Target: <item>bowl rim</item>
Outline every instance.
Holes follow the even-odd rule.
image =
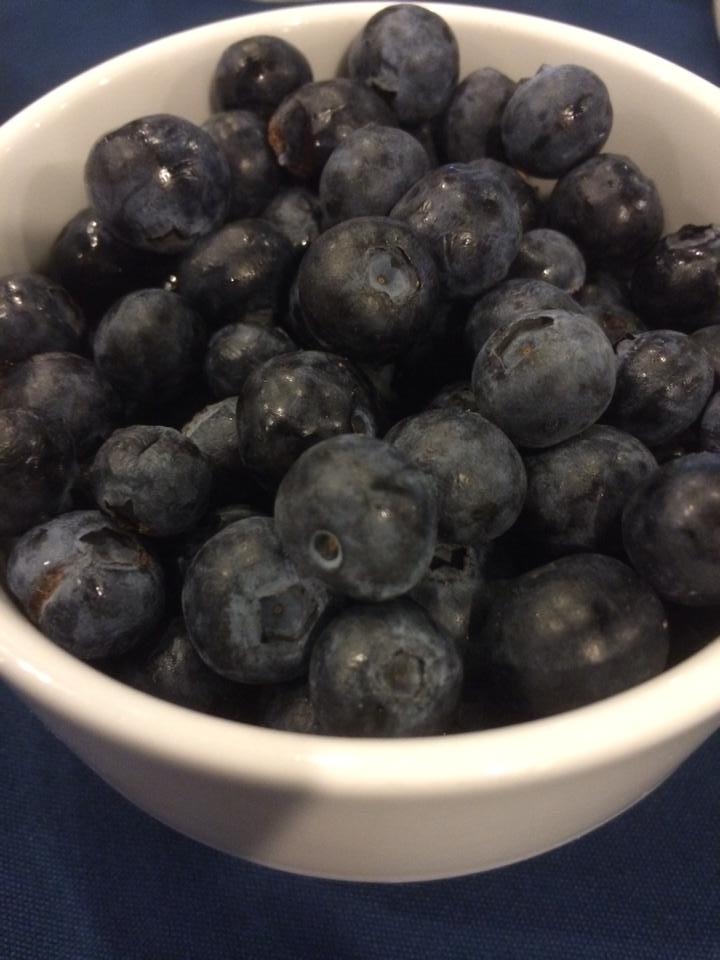
[[[431,796],[492,791],[512,783],[559,778],[570,773],[615,762],[694,729],[720,723],[720,637],[683,662],[639,686],[590,705],[551,717],[501,728],[443,736],[383,740],[331,737],[278,731],[201,714],[132,689],[71,656],[43,636],[9,601],[6,613],[0,612],[0,675],[47,718],[59,714],[76,729],[90,729],[128,749],[230,778],[326,793],[374,796]],[[344,22],[356,26],[387,5],[381,1],[282,7],[223,20],[173,34],[118,55],[74,77],[29,105],[0,127],[0,156],[9,151],[28,125],[38,126],[47,112],[60,109],[76,95],[130,66],[149,63],[172,47],[175,54],[203,39],[255,32],[282,32],[282,24]],[[720,89],[682,67],[632,45],[598,33],[539,17],[482,7],[429,3],[424,5],[460,26],[521,29],[540,39],[561,29],[581,51],[587,48],[624,62],[631,57],[635,69],[650,75],[662,85],[681,86],[720,118]]]

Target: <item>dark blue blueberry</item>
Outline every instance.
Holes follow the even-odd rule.
[[[519,208],[522,230],[526,232],[541,227],[544,220],[544,209],[537,190],[521,175],[517,171],[507,164],[491,158],[485,157],[468,163],[470,167],[476,172],[494,176],[502,181],[517,201]]]
[[[625,156],[613,154],[603,154],[588,160],[573,169],[558,181],[549,199],[548,214],[550,225],[569,236],[580,246],[587,258],[597,261],[631,261],[642,254],[658,240],[662,232],[664,217],[662,204],[655,183],[642,173],[635,163]]]
[[[702,607],[689,607],[666,602],[665,606],[668,617],[670,633],[670,657],[668,666],[673,666],[691,656],[715,640],[720,636],[720,606]]]
[[[0,363],[18,363],[38,353],[57,351],[75,351],[80,347],[85,325],[79,310],[65,290],[51,279],[36,273],[18,273],[0,277]]]
[[[658,446],[678,436],[698,419],[713,389],[714,373],[709,357],[702,347],[685,334],[672,330],[658,330],[638,334],[620,341],[617,346],[618,361],[616,390],[607,414],[608,421],[637,437],[650,447]]]
[[[449,384],[438,392],[428,405],[428,409],[454,409],[466,412],[478,413],[477,401],[471,385],[467,380]]]
[[[90,360],[71,353],[53,352],[35,355],[13,369],[8,375],[0,391],[0,408],[21,407],[33,410],[48,421],[61,421],[73,440],[79,459],[92,454],[118,423],[120,415],[120,405],[118,397]]]
[[[492,334],[479,353],[473,369],[472,381],[480,412],[503,430],[516,445],[539,448],[551,446],[582,432],[602,415],[611,401],[615,384],[615,356],[609,340],[593,321],[581,314],[558,310],[535,312],[506,323]]]
[[[685,456],[667,463],[647,479],[626,504],[623,515],[623,542],[630,560],[640,575],[646,580],[666,599],[691,606],[710,606],[720,604],[720,453],[700,453]]]
[[[437,630],[420,607],[406,598],[374,605],[352,606],[340,613],[324,630],[313,649],[310,665],[310,692],[316,718],[322,732],[338,736],[404,737],[445,733],[459,700],[462,680],[462,664],[454,643]]]
[[[502,142],[511,164],[534,176],[552,178],[560,177],[600,150],[608,137],[612,126],[613,112],[608,91],[603,81],[592,71],[584,67],[573,64],[541,67],[533,77],[520,83],[508,102],[502,117]]]
[[[30,619],[46,636],[84,661],[123,654],[150,634],[162,617],[164,605],[164,586],[161,568],[136,537],[120,530],[98,511],[75,511],[33,528],[17,541],[8,561],[7,584]]]
[[[463,653],[467,646],[471,623],[477,606],[484,601],[485,585],[478,555],[473,547],[447,543],[438,543],[428,571],[418,584],[407,595],[423,608],[430,619],[442,635],[454,641],[459,651]]]
[[[720,389],[720,324],[714,325],[696,330],[691,336],[692,340],[701,346],[709,356],[714,369],[716,386]]]
[[[620,279],[610,272],[601,270],[595,270],[589,274],[583,286],[575,295],[575,299],[584,307],[593,306],[607,306],[611,307],[620,306],[628,308],[633,308],[629,290]]]
[[[236,501],[244,499],[253,491],[254,484],[245,471],[240,456],[236,422],[237,396],[232,396],[200,409],[182,428],[181,433],[193,442],[205,457],[212,469],[214,475],[213,492],[214,496],[226,500]]]
[[[578,292],[585,281],[586,269],[584,257],[574,242],[567,236],[555,230],[540,228],[524,233],[518,253],[510,269],[510,275],[519,278],[542,280],[556,286],[572,295]]]
[[[411,186],[430,170],[430,161],[424,148],[414,136],[396,127],[386,127],[370,124],[349,134],[333,151],[323,169],[319,184],[319,196],[325,225],[329,226],[354,217],[387,215]]]
[[[521,457],[503,432],[477,413],[447,409],[427,411],[405,419],[391,429],[386,438],[413,463],[427,473],[433,480],[438,510],[438,536],[444,541],[468,545],[492,540],[504,533],[515,523],[521,511],[526,489],[526,477]]]
[[[430,252],[406,224],[383,217],[361,217],[338,224],[321,235],[310,248],[301,263],[297,279],[298,306],[302,317],[302,324],[313,339],[325,349],[339,352],[356,361],[384,362],[395,358],[407,350],[433,323],[438,306],[440,289],[436,266]]]
[[[281,549],[271,518],[253,517],[230,524],[204,544],[195,557],[186,576],[183,592],[183,611],[191,641],[206,664],[222,676],[243,683],[275,683],[297,678],[305,674],[312,641],[329,608],[331,598],[320,580],[302,577]]]
[[[280,182],[280,171],[274,155],[267,141],[266,123],[254,113],[246,110],[234,110],[213,114],[201,127],[210,135],[226,159],[230,174],[231,198],[228,219],[258,216],[277,192]]]
[[[646,327],[633,311],[620,304],[611,304],[591,303],[583,307],[585,314],[596,322],[614,346],[624,339],[646,331]]]
[[[134,120],[103,136],[92,148],[85,167],[85,181],[92,204],[107,227],[120,239],[133,246],[152,252],[174,254],[185,252],[199,239],[217,229],[227,217],[230,198],[230,174],[226,160],[212,139],[204,130],[187,120],[167,114],[157,114]]]
[[[470,165],[448,165],[434,169],[411,188],[392,210],[391,217],[407,222],[422,240],[426,242],[438,261],[442,280],[450,297],[474,297],[493,286],[505,277],[519,249],[521,225],[518,203],[507,186],[494,174],[475,169]]]
[[[370,437],[345,435],[326,440],[305,451],[289,470],[279,488],[275,503],[275,516],[278,532],[285,549],[303,572],[323,579],[331,590],[359,599],[384,600],[404,594],[418,583],[430,567],[436,541],[437,513],[432,480],[390,444]]]
[[[448,24],[437,14],[421,7],[409,4],[399,4],[384,8],[373,16],[353,42],[348,52],[347,62],[350,76],[372,88],[391,105],[401,124],[413,126],[439,115],[448,103],[458,78],[459,58],[457,42]]]
[[[516,88],[516,83],[504,74],[492,68],[487,67],[478,69],[469,74],[456,88],[444,114],[441,130],[441,140],[445,158],[451,162],[467,162],[487,156],[499,160],[505,159],[500,127],[502,116],[506,105]]]
[[[704,411],[700,423],[700,437],[699,437],[701,449],[706,451],[720,454],[720,392],[717,392],[711,399]]]
[[[539,717],[577,708],[620,692],[659,674],[666,666],[669,644],[665,610],[653,591],[623,562],[596,553],[565,557],[520,576],[499,592],[492,606],[478,646],[485,673],[496,696],[516,719]]]
[[[430,168],[440,165],[437,141],[438,135],[439,117],[413,126],[403,128],[415,138],[422,146],[427,156]]]
[[[207,508],[213,478],[210,464],[193,442],[172,428],[152,425],[136,425],[115,431],[96,454],[90,473],[90,481],[98,507],[122,525],[146,536],[161,537],[184,533],[196,524]]]
[[[283,310],[294,263],[294,252],[288,240],[271,224],[258,219],[233,222],[198,244],[180,265],[178,276],[178,291],[192,304],[211,328],[251,319],[251,314],[266,312],[270,318]]]
[[[276,327],[265,327],[244,323],[235,323],[222,328],[214,334],[209,343],[204,363],[205,376],[212,394],[218,398],[237,396],[250,373],[271,357],[294,351],[297,347],[283,329]]]
[[[268,126],[268,139],[280,166],[293,176],[301,180],[313,181],[319,176],[326,161],[337,145],[354,130],[371,123],[391,126],[396,122],[392,112],[380,97],[362,85],[351,80],[341,78],[305,84],[285,99],[271,117]]]
[[[720,226],[711,224],[706,226],[686,225],[676,232],[664,237],[638,261],[632,279],[632,297],[635,308],[649,325],[662,328],[669,327],[689,332],[720,322]]]
[[[558,556],[578,551],[616,552],[621,543],[620,528],[622,509],[629,498],[648,475],[657,469],[657,462],[651,452],[635,437],[605,425],[593,425],[584,432],[554,447],[525,457],[527,476],[527,494],[523,510],[522,525],[524,533],[549,555]]]
[[[227,504],[205,514],[200,523],[186,534],[173,543],[173,566],[182,582],[192,561],[203,545],[210,539],[230,524],[252,517],[263,515],[261,511],[252,506],[245,504]]]
[[[100,322],[94,337],[93,348],[95,362],[100,372],[113,387],[129,409],[144,409],[153,404],[165,404],[182,394],[199,367],[206,337],[203,323],[197,314],[178,294],[159,289],[145,289],[128,294],[113,305]]]
[[[87,208],[76,214],[65,226],[55,240],[49,255],[48,273],[67,290],[82,309],[88,322],[95,323],[116,300],[133,290],[150,286],[161,286],[174,269],[174,262],[172,258],[137,250],[116,238],[92,210]]]
[[[271,486],[279,482],[301,453],[317,442],[339,434],[352,433],[373,435],[376,431],[376,418],[373,401],[366,383],[343,357],[315,351],[298,351],[273,358],[256,368],[246,380],[238,400],[237,411],[237,431],[241,458],[246,467],[262,481]]]
[[[469,314],[465,330],[465,342],[475,356],[480,351],[492,333],[514,320],[537,311],[554,310],[562,310],[572,312],[581,312],[577,304],[571,296],[555,286],[543,280],[511,279],[504,281],[484,295],[475,303]]]
[[[305,56],[294,45],[279,37],[261,35],[240,39],[226,48],[217,65],[211,85],[211,98],[216,109],[223,110],[241,109],[250,110],[266,118],[288,94],[312,80],[312,70]]]
[[[297,681],[290,683],[279,684],[271,686],[265,695],[261,711],[260,725],[273,729],[289,732],[308,734],[316,734],[320,733],[310,695],[309,684],[305,681]]]
[[[0,410],[0,536],[16,536],[34,525],[50,518],[68,508],[70,488],[75,479],[76,465],[72,440],[64,428],[56,423],[49,422],[31,410],[19,409]]]
[[[302,187],[291,187],[277,194],[262,214],[262,218],[273,224],[279,232],[287,238],[296,253],[301,255],[320,234],[321,216],[320,201],[316,194]]]

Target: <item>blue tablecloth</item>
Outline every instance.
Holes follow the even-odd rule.
[[[288,876],[219,855],[162,827],[121,799],[56,742],[8,690],[0,687],[0,960],[355,960],[429,958],[444,960],[720,960],[720,737],[716,736],[659,790],[633,810],[588,837],[525,864],[459,880],[393,887],[333,883]],[[246,2],[173,0],[4,0],[0,6],[0,122],[61,81],[125,49],[172,31],[259,8]],[[720,83],[720,47],[715,39],[710,0],[494,0],[494,6],[565,20],[634,42]]]

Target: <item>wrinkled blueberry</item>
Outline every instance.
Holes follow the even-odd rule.
[[[508,188],[497,176],[474,169],[472,165],[446,165],[432,171],[414,185],[391,211],[391,217],[405,221],[430,248],[438,261],[442,281],[451,297],[475,297],[504,278],[519,249],[521,226],[518,203]]]
[[[502,116],[506,105],[516,88],[516,84],[508,77],[495,69],[487,67],[473,71],[456,87],[443,117],[441,138],[444,155],[449,162],[467,162],[487,156],[500,160],[505,159],[500,127]]]
[[[236,419],[237,397],[232,396],[200,409],[182,428],[181,433],[195,444],[211,467],[213,474],[213,494],[221,499],[240,500],[249,496],[253,489],[253,485],[242,464],[238,443]]]
[[[258,216],[279,189],[280,171],[274,155],[267,142],[265,122],[255,114],[246,110],[233,110],[214,114],[203,124],[202,129],[208,133],[226,159],[230,174],[230,186],[231,196],[228,219]]]
[[[393,359],[408,349],[432,324],[436,313],[440,291],[437,270],[430,252],[406,224],[383,217],[361,217],[341,223],[322,234],[310,248],[301,263],[297,279],[298,304],[304,326],[312,338],[325,349],[336,350],[353,360],[379,362]]]
[[[305,84],[283,100],[270,119],[268,127],[268,139],[280,166],[297,179],[310,181],[316,179],[333,150],[352,131],[371,123],[391,126],[396,122],[393,114],[379,96],[360,84],[348,79],[339,78]]]
[[[468,381],[461,381],[447,385],[438,392],[428,405],[428,409],[456,409],[461,411],[478,413],[477,401],[471,385]]]
[[[66,509],[70,488],[75,478],[76,466],[72,440],[64,428],[56,423],[49,422],[31,410],[19,409],[0,410],[0,536],[14,536]]]
[[[260,724],[269,728],[290,732],[309,734],[316,734],[320,733],[310,695],[309,684],[305,681],[295,681],[295,682],[273,685],[265,696],[261,712]]]
[[[325,629],[316,642],[310,661],[310,693],[317,721],[322,732],[342,736],[413,736],[444,733],[459,700],[462,677],[462,664],[454,643],[437,630],[420,607],[405,598],[380,604],[350,607],[339,614]]]
[[[438,543],[428,571],[418,584],[409,592],[408,597],[421,606],[442,635],[454,641],[461,653],[466,649],[474,609],[483,598],[484,582],[478,555],[473,547],[458,544]]]
[[[239,397],[237,408],[237,433],[242,461],[249,470],[269,485],[279,482],[301,453],[317,442],[339,434],[352,433],[373,435],[377,430],[372,400],[366,385],[355,370],[341,357],[316,351],[298,351],[273,358],[256,368],[247,378]]]
[[[426,151],[414,136],[396,127],[386,127],[370,124],[349,134],[333,151],[323,169],[319,184],[319,196],[325,225],[329,226],[354,217],[387,215],[411,186],[429,171],[430,163]]]
[[[265,327],[244,323],[239,323],[226,326],[217,331],[210,340],[204,362],[205,377],[212,394],[218,398],[237,396],[250,373],[271,357],[294,351],[296,347],[285,331],[277,327]]]
[[[509,583],[493,603],[482,634],[480,647],[486,673],[498,696],[519,717],[538,717],[573,709],[623,691],[660,673],[666,665],[669,642],[664,608],[654,593],[624,562],[597,554],[581,554],[565,557],[530,572]]]
[[[187,120],[167,114],[157,114],[134,120],[103,136],[93,146],[85,166],[85,179],[90,198],[102,221],[120,239],[133,246],[150,251],[173,254],[185,252],[199,239],[217,229],[227,217],[230,195],[230,176],[226,160],[210,136],[203,130]]]
[[[709,357],[714,368],[716,385],[720,389],[720,323],[712,326],[707,327],[697,330],[691,335],[691,339],[705,350]]]
[[[717,392],[711,399],[704,411],[700,423],[700,435],[699,439],[701,448],[706,451],[720,454],[720,392]]]
[[[687,455],[667,463],[647,479],[626,504],[623,515],[623,538],[626,551],[637,572],[666,599],[691,606],[708,606],[720,604],[720,455],[712,452]]]
[[[593,321],[581,314],[558,310],[549,310],[526,315],[503,325],[492,334],[479,353],[473,369],[472,382],[481,413],[498,426],[519,446],[547,448],[581,432],[602,416],[611,401],[615,384],[615,356],[609,340]]]
[[[508,102],[503,114],[501,127],[504,149],[512,165],[534,176],[553,178],[561,176],[600,150],[607,139],[612,125],[613,113],[608,91],[603,81],[592,71],[580,65],[542,66],[533,77],[520,83]]]
[[[225,49],[216,67],[211,86],[211,99],[218,110],[246,109],[266,117],[276,108],[285,97],[302,85],[312,81],[312,70],[304,54],[289,42],[279,37],[261,35],[242,39],[232,44]]]
[[[7,584],[30,619],[50,639],[84,661],[124,653],[143,639],[156,627],[163,614],[164,602],[163,576],[159,565],[136,538],[120,530],[98,511],[74,511],[32,528],[17,541],[10,556],[7,571]]]
[[[386,438],[413,463],[428,474],[433,480],[438,509],[438,534],[441,540],[469,545],[494,539],[510,528],[519,517],[526,491],[526,477],[521,457],[503,432],[479,414],[446,409],[427,411],[405,419],[391,429]]]
[[[187,574],[183,590],[183,611],[190,639],[201,657],[210,668],[225,677],[242,683],[272,683],[298,678],[306,671],[312,640],[330,605],[329,593],[319,580],[302,577],[282,551],[271,518],[253,517],[230,524],[209,540],[196,555]]]
[[[541,228],[524,233],[518,253],[510,269],[511,277],[541,280],[558,287],[572,295],[578,292],[585,280],[586,266],[582,253],[571,239],[560,232],[551,229]]]
[[[265,311],[271,317],[283,310],[294,261],[293,250],[288,240],[271,224],[259,219],[235,221],[198,244],[180,265],[178,277],[178,292],[190,302],[210,326],[215,327],[248,319],[250,314]]]
[[[386,600],[406,592],[418,583],[429,568],[436,542],[437,512],[431,479],[390,444],[371,437],[344,435],[325,440],[305,451],[293,465],[281,483],[275,502],[275,515],[278,532],[284,548],[297,564],[300,570],[323,579],[330,589],[358,599]]]
[[[212,482],[212,470],[204,456],[193,442],[172,428],[152,425],[136,425],[115,431],[99,450],[90,469],[90,482],[98,506],[121,525],[148,536],[159,537],[175,535],[190,529],[202,516],[207,506]]]
[[[320,231],[321,217],[320,200],[315,194],[303,187],[292,187],[277,194],[262,214],[262,218],[273,224],[279,232],[285,236],[291,244],[296,254],[302,254],[319,235]]]
[[[708,355],[698,344],[685,334],[672,330],[658,330],[638,334],[621,341],[617,346],[618,361],[616,390],[607,414],[608,421],[632,434],[650,446],[658,446],[680,434],[698,418],[712,391],[714,379],[713,369]]]
[[[416,5],[399,4],[383,8],[368,21],[349,49],[347,61],[350,76],[372,88],[389,102],[402,125],[412,126],[439,115],[448,103],[458,78],[459,58],[457,42],[447,23],[437,14]]]
[[[68,294],[61,286],[41,274],[31,273],[17,273],[0,277],[0,362],[18,363],[38,353],[57,351],[74,351],[79,348],[84,330],[84,319]]]
[[[473,171],[494,176],[502,181],[517,201],[519,208],[522,230],[526,232],[541,227],[544,220],[544,209],[536,188],[531,185],[528,181],[513,168],[507,164],[489,157],[485,157],[480,159],[472,161],[468,164]]]
[[[565,175],[556,185],[549,200],[548,211],[550,225],[571,237],[582,249],[588,258],[601,261],[634,259],[653,245],[661,235],[664,217],[661,200],[654,182],[642,173],[635,163],[626,157],[614,154],[604,154],[588,160]]]

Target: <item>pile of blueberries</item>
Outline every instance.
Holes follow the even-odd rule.
[[[315,82],[304,54],[283,39],[259,35],[234,43],[221,55],[212,84],[213,115],[201,127],[174,115],[146,115],[104,135],[92,148],[84,170],[91,207],[78,213],[56,238],[43,273],[14,274],[0,279],[0,531],[6,547],[6,586],[32,622],[61,647],[141,690],[195,709],[280,729],[352,736],[408,736],[478,729],[572,709],[643,682],[699,648],[720,630],[720,226],[690,225],[664,236],[662,203],[654,183],[626,156],[601,152],[612,127],[612,106],[603,80],[580,65],[545,66],[519,83],[488,67],[458,80],[458,43],[444,20],[419,6],[398,4],[372,17],[348,49],[339,78]],[[527,177],[557,181],[543,198]]]

